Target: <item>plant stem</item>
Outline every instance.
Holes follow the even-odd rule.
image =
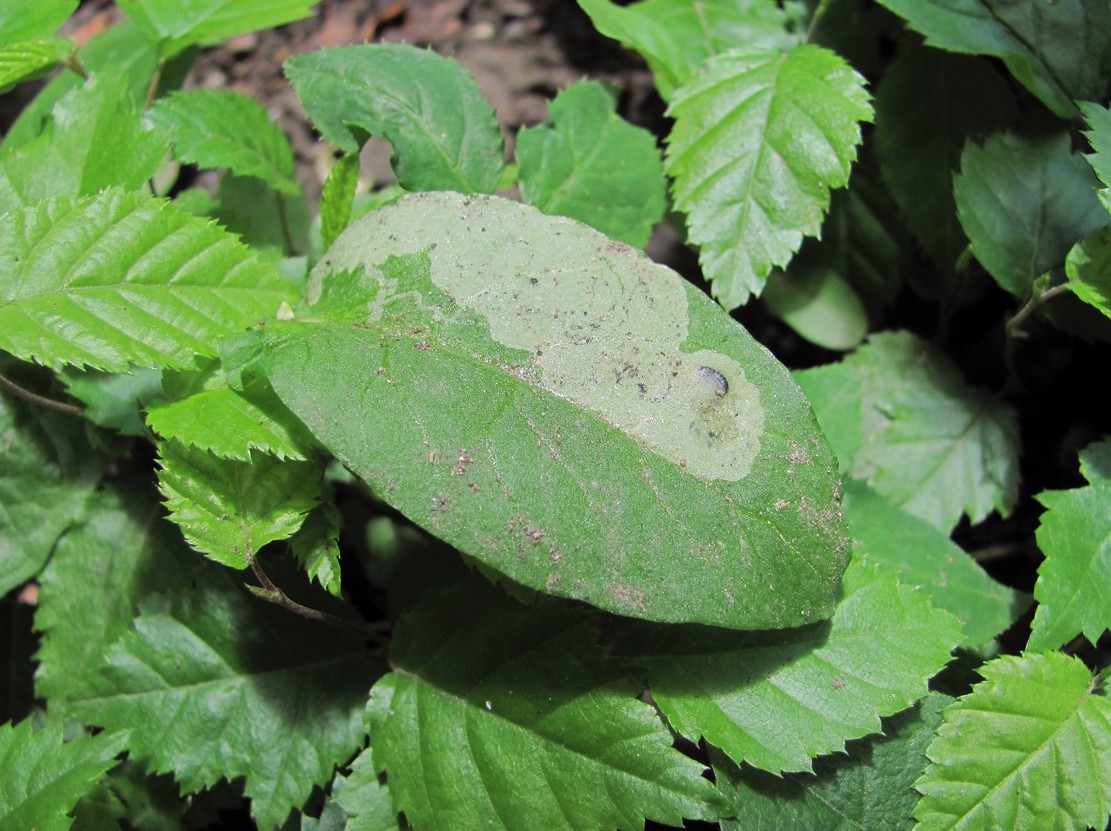
[[[275,195],[280,226],[286,251],[286,255],[291,257],[295,255],[295,251],[291,233],[289,226],[284,196],[280,191],[274,190]]]
[[[145,98],[144,109],[149,109],[153,102],[159,86],[165,64],[165,59],[160,59],[152,75]]]
[[[389,638],[382,634],[379,627],[372,625],[362,625],[303,605],[291,599],[273,583],[252,554],[249,558],[250,566],[261,587],[247,587],[255,596],[282,607],[305,618],[352,631],[382,647],[389,645]]]
[[[4,389],[18,397],[35,404],[63,413],[71,415],[81,415],[84,410],[80,407],[41,396],[26,389],[0,374],[0,388]]]
[[[1027,336],[1021,330],[1021,326],[1037,307],[1060,294],[1067,292],[1071,289],[1067,283],[1063,283],[1038,292],[1033,292],[1021,309],[1007,322],[1007,334],[1012,338],[1022,338]]]

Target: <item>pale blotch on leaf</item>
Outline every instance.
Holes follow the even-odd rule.
[[[309,287],[311,298],[327,271],[363,266],[374,274],[389,257],[428,252],[433,284],[460,306],[483,317],[495,342],[527,352],[533,371],[520,374],[528,382],[599,415],[645,447],[702,479],[736,481],[746,477],[759,453],[765,418],[758,388],[747,379],[743,366],[727,355],[710,350],[682,351],[688,332],[688,303],[682,278],[634,249],[611,240],[582,224],[560,217],[541,217],[542,221],[521,223],[521,212],[536,210],[504,198],[441,193],[411,195],[354,223],[333,245]],[[421,220],[446,206],[458,211],[458,221],[445,225]]]

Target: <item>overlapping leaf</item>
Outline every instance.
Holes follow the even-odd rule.
[[[293,291],[278,273],[218,226],[179,211],[171,203],[110,189],[93,197],[55,199],[0,216],[0,347],[19,357],[49,364],[66,363],[122,372],[135,366],[186,367],[196,355],[214,355],[216,339],[274,315],[281,302],[293,299]]]
[[[1111,812],[1111,705],[1102,691],[1094,691],[1091,673],[1078,658],[1057,652],[997,658],[978,670],[985,680],[944,712],[945,723],[927,753],[932,763],[915,786],[923,795],[914,813],[921,831],[986,827],[1033,831],[1049,828],[1076,831],[1105,825]]]
[[[1089,482],[1087,486],[1071,490],[1042,492],[1036,499],[1047,508],[1037,531],[1037,541],[1046,558],[1040,567],[1034,594],[1039,604],[1034,620],[1028,648],[1038,651],[1062,647],[1078,634],[1083,634],[1093,645],[1111,625],[1111,525],[1107,522],[1111,511],[1111,440],[1088,446],[1080,455],[1082,472]]]
[[[960,620],[964,629],[962,645],[972,648],[983,646],[1010,625],[1020,607],[1020,602],[1015,592],[997,583],[944,533],[925,521],[893,507],[867,486],[855,479],[844,482],[844,506],[847,526],[856,543],[872,559],[899,570],[902,583],[916,586],[930,594],[932,606],[949,612]]]
[[[835,54],[818,46],[803,46],[791,52],[728,52],[710,60],[704,73],[674,93],[669,111],[676,123],[668,139],[666,167],[673,180],[674,205],[687,215],[688,241],[701,247],[700,261],[716,296],[728,310],[743,304],[751,294],[759,294],[772,267],[786,265],[805,237],[818,234],[831,189],[846,184],[860,137],[859,121],[871,121],[872,113],[863,79]]]
[[[219,562],[237,569],[246,569],[262,547],[270,542],[289,538],[300,529],[308,512],[315,507],[320,497],[321,468],[313,462],[286,461],[260,453],[252,453],[249,461],[243,462],[220,458],[204,451],[167,441],[159,444],[159,485],[172,521],[179,525],[192,546]]]
[[[577,223],[499,198],[428,194],[410,196],[355,223],[337,240],[310,280],[309,297],[320,296],[333,275],[349,283],[352,308],[335,322],[271,324],[254,336],[259,372],[326,448],[403,513],[442,539],[529,587],[642,618],[702,622],[738,628],[778,628],[818,620],[832,613],[846,556],[837,502],[835,465],[801,395],[780,366],[708,298],[638,252]]]
[[[645,0],[621,6],[606,0],[579,0],[579,4],[588,15],[598,31],[634,49],[644,56],[655,75],[656,86],[665,100],[670,100],[675,90],[694,79],[707,59],[730,49],[788,48],[798,44],[799,34],[789,30],[790,14],[776,4],[752,0],[706,0],[697,4],[684,0]]]
[[[146,436],[150,433],[145,429],[141,412],[149,404],[163,398],[161,372],[152,368],[135,369],[130,372],[118,374],[81,370],[66,366],[60,374],[60,378],[65,385],[68,392],[84,404],[83,417],[100,426],[115,430],[125,435],[136,436]]]
[[[74,50],[73,42],[60,38],[48,38],[34,41],[11,44],[0,47],[0,91],[5,91],[18,82],[41,74],[54,67],[57,63],[66,59]]]
[[[52,35],[78,6],[77,0],[39,0],[31,5],[21,0],[0,0],[0,45],[30,41]]]
[[[989,55],[1001,58],[1015,77],[1061,117],[1070,118],[1076,115],[1075,100],[1103,99],[1111,66],[1111,9],[1101,0],[1063,0],[1049,4],[1023,0],[879,0],[883,5],[905,18],[909,25],[926,36],[927,43],[938,48],[958,52]]]
[[[736,760],[770,772],[812,770],[812,757],[843,750],[845,742],[880,730],[880,718],[907,708],[926,693],[926,682],[943,667],[960,639],[960,624],[948,613],[930,608],[926,594],[898,583],[894,571],[855,558],[845,575],[845,597],[830,622],[794,630],[773,637],[704,629],[660,633],[646,664],[654,699],[672,726],[693,740],[701,736]]]
[[[518,135],[517,151],[522,198],[548,214],[574,217],[611,237],[637,247],[644,247],[653,226],[662,219],[665,208],[665,183],[662,163],[653,135],[626,122],[616,114],[614,96],[598,82],[584,81],[562,90],[549,106],[550,125],[522,129]]]
[[[971,243],[973,253],[1000,286],[1018,297],[1028,294],[1036,277],[1064,265],[1067,253],[1077,241],[1108,223],[1108,218],[1095,193],[1096,179],[1081,156],[1071,151],[1071,139],[1065,132],[1039,137],[1027,137],[1009,133],[992,136],[981,146],[969,141],[961,155],[961,169],[952,182],[960,221]]]
[[[0,723],[0,827],[7,829],[34,829],[38,831],[66,831],[74,821],[70,813],[80,798],[94,787],[101,776],[116,764],[115,757],[124,747],[127,736],[120,733],[92,736],[84,735],[70,742],[63,742],[61,724],[53,724],[35,732],[30,717],[15,725]]]
[[[974,523],[994,509],[1006,514],[1018,497],[1018,433],[1012,407],[965,383],[958,370],[945,356],[932,352],[926,344],[907,332],[880,333],[842,362],[795,373],[836,452],[844,472],[866,481],[892,504],[926,520],[947,534],[965,512]]]
[[[1070,252],[1065,263],[1065,269],[1068,280],[1068,286],[1077,297],[1097,309],[1106,316],[1111,317],[1111,227],[1104,227],[1095,231],[1076,244]]]
[[[178,160],[208,168],[227,168],[241,176],[254,176],[262,179],[276,189],[286,193],[297,193],[299,188],[294,178],[293,154],[287,139],[262,106],[252,98],[230,90],[197,89],[177,92],[156,102],[146,115],[147,119],[170,135]]]
[[[394,146],[393,165],[401,185],[411,191],[454,190],[469,193],[492,193],[497,186],[504,164],[501,154],[502,140],[494,113],[484,99],[472,76],[452,59],[404,45],[381,43],[327,49],[289,59],[284,68],[312,122],[326,139],[350,154],[358,151],[368,134],[382,136]]]
[[[348,818],[343,831],[397,831],[401,828],[396,811],[392,807],[389,792],[386,785],[380,781],[373,768],[372,753],[364,752],[353,762],[351,775],[333,785],[333,795],[346,814]]]
[[[1095,152],[1086,157],[1099,179],[1106,186],[1100,193],[1101,200],[1106,208],[1111,212],[1111,110],[1088,102],[1083,102],[1079,105],[1090,128],[1085,134]]]
[[[327,249],[335,239],[349,224],[359,175],[359,156],[355,153],[349,153],[340,158],[333,167],[323,185],[319,206],[321,239],[323,248]]]
[[[475,579],[464,586],[429,596],[395,629],[391,658],[395,671],[375,685],[368,708],[374,767],[387,772],[394,807],[419,829],[530,828],[541,816],[547,829],[641,828],[645,817],[678,826],[684,818],[715,818],[718,801],[712,785],[701,777],[702,767],[671,748],[671,734],[652,708],[637,699],[639,681],[602,657],[596,645],[599,634],[597,616],[546,598],[528,609]],[[354,771],[346,786],[365,787],[376,771],[365,763]]]
[[[192,0],[188,3],[166,2],[162,0],[120,0],[119,5],[153,41],[158,42],[163,56],[175,55],[190,45],[212,43],[244,33],[277,26],[306,17],[318,0]]]
[[[714,748],[710,751],[718,787],[727,795],[738,819],[722,821],[722,831],[746,831],[796,828],[808,831],[848,831],[852,829],[883,829],[887,831],[910,831],[914,825],[912,814],[919,797],[912,787],[927,764],[926,750],[941,722],[941,711],[952,699],[936,693],[926,696],[918,705],[884,721],[884,735],[848,743],[847,754],[817,759],[814,774],[784,774],[782,778],[748,768],[742,769]]]
[[[102,665],[84,678],[80,691],[70,696],[75,713],[89,722],[112,729],[130,727],[129,751],[153,772],[172,772],[184,790],[193,792],[226,778],[244,777],[253,817],[263,831],[278,828],[292,809],[301,806],[314,788],[330,780],[335,766],[352,755],[366,736],[360,718],[369,687],[380,670],[366,654],[359,638],[300,619],[226,586],[189,590],[145,602],[133,628],[109,649]]]

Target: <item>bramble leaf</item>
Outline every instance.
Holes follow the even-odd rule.
[[[321,468],[313,462],[283,461],[275,457],[255,452],[247,462],[219,458],[207,452],[168,441],[159,444],[159,485],[172,521],[179,525],[191,546],[219,562],[236,569],[245,569],[266,543],[290,537],[300,529],[308,512],[315,507],[320,497]]]
[[[598,615],[546,598],[527,608],[475,578],[458,587],[429,595],[395,628],[390,657],[394,672],[377,682],[366,711],[375,769],[387,771],[393,804],[416,828],[526,828],[543,816],[546,829],[641,828],[645,817],[679,826],[683,817],[714,819],[719,802],[714,788],[701,776],[702,766],[671,749],[671,733],[651,707],[638,700],[639,680],[600,655]],[[376,771],[363,764],[347,783],[362,787]]]
[[[162,0],[119,0],[119,5],[151,39],[159,43],[160,52],[165,57],[173,56],[192,45],[213,43],[241,34],[277,26],[307,17],[318,0],[191,0],[187,3],[169,2]]]
[[[501,153],[502,141],[496,118],[471,75],[452,59],[400,44],[378,43],[325,49],[286,60],[285,71],[313,123],[327,139],[347,153],[357,153],[369,134],[383,137],[394,146],[393,164],[401,186],[411,191],[454,190],[469,193],[491,193],[496,189],[504,164]]]
[[[909,706],[926,694],[926,681],[947,664],[950,652],[961,639],[959,622],[946,612],[930,608],[927,595],[897,582],[895,571],[855,558],[845,574],[845,596],[830,622],[774,634],[749,634],[707,629],[659,633],[660,643],[653,643],[646,668],[654,700],[675,729],[692,740],[702,737],[734,759],[774,773],[812,770],[812,757],[843,750],[845,742],[881,730],[881,719]]]
[[[358,182],[360,161],[357,152],[344,155],[335,163],[323,185],[319,206],[320,223],[322,246],[326,250],[350,222],[353,202]]]
[[[84,678],[81,690],[70,697],[76,715],[112,730],[125,726],[133,731],[127,749],[153,772],[172,772],[185,791],[196,791],[225,778],[244,777],[252,814],[261,830],[277,829],[292,809],[302,805],[312,790],[330,780],[335,766],[352,756],[366,736],[360,718],[368,689],[380,670],[366,654],[361,639],[337,629],[321,630],[320,626],[246,595],[220,578],[224,588],[204,587],[146,599],[132,629],[109,649],[101,667]]]
[[[932,763],[914,786],[923,794],[915,812],[921,831],[986,827],[1033,831],[1049,828],[1075,831],[1104,826],[1111,811],[1111,706],[1103,692],[1094,692],[1091,674],[1080,659],[1057,652],[999,657],[978,670],[985,680],[944,711],[945,722],[927,752]]]
[[[51,724],[36,732],[32,731],[32,718],[27,718],[17,724],[0,724],[0,827],[7,829],[32,829],[36,831],[66,831],[74,821],[69,814],[82,796],[92,790],[101,776],[116,764],[115,756],[125,747],[127,736],[121,733],[92,736],[85,735],[64,743],[61,724]]]
[[[366,751],[359,755],[351,766],[351,775],[343,780],[335,798],[347,815],[348,819],[343,831],[400,831],[401,827],[396,811],[392,808],[390,794],[386,785],[382,783],[373,767],[372,752]],[[334,795],[338,788],[333,786]]]
[[[20,0],[0,0],[0,45],[4,45],[35,40],[52,35],[78,7],[78,0],[42,0],[29,4]]]
[[[1101,0],[1062,0],[1052,3],[1012,2],[1001,0],[880,0],[881,4],[905,18],[910,26],[925,35],[927,44],[950,51],[999,57],[1018,80],[1059,116],[1072,119],[1076,114],[1075,100],[1103,98],[1111,65],[1111,9]]]
[[[662,162],[652,134],[628,123],[616,114],[614,95],[598,82],[584,81],[562,90],[549,105],[550,124],[520,130],[517,140],[517,158],[520,168],[520,188],[523,199],[547,214],[572,217],[591,226],[613,238],[637,247],[645,246],[653,226],[662,219],[665,211],[665,182]]]
[[[1088,102],[1080,102],[1079,106],[1090,128],[1084,134],[1095,151],[1085,157],[1105,187],[1100,193],[1100,198],[1106,208],[1111,212],[1111,110]]]
[[[1018,429],[1012,407],[965,383],[955,365],[908,332],[889,332],[873,335],[865,345],[839,363],[796,372],[795,377],[813,405],[822,428],[831,441],[845,473],[865,481],[893,505],[929,522],[947,534],[965,513],[976,523],[995,508],[1004,514],[1010,511],[1018,497]]]
[[[228,168],[237,175],[261,178],[277,190],[286,193],[299,193],[299,187],[294,178],[293,154],[288,140],[263,107],[252,98],[229,90],[196,89],[176,92],[156,102],[146,113],[146,118],[169,136],[175,150],[175,156],[183,162],[196,164],[203,168]]]
[[[355,287],[350,319],[333,305],[336,323],[276,323],[240,339],[255,343],[258,371],[327,449],[409,518],[466,553],[533,589],[584,600],[612,611],[649,619],[695,621],[740,628],[779,628],[823,619],[833,612],[845,557],[834,463],[800,393],[779,364],[707,297],[637,251],[575,222],[497,197],[425,194],[409,196],[354,223],[335,243],[309,280],[309,298],[320,296],[332,277],[378,288],[371,302]]]
[[[800,34],[787,30],[792,20],[790,14],[775,4],[752,0],[708,0],[695,4],[685,0],[647,0],[620,6],[606,0],[579,0],[579,4],[588,15],[598,31],[639,52],[647,61],[655,76],[655,83],[662,97],[670,102],[676,89],[694,80],[708,58],[734,48],[759,49],[787,49],[800,43]]]
[[[1106,226],[1093,232],[1073,246],[1066,259],[1065,268],[1069,287],[1075,295],[1107,316],[1111,318],[1111,227]]]
[[[775,52],[729,52],[708,60],[705,72],[675,93],[668,111],[676,123],[668,138],[666,169],[673,178],[674,205],[687,214],[688,242],[700,246],[700,261],[716,296],[729,311],[761,291],[771,267],[786,265],[805,237],[818,235],[831,189],[846,184],[860,138],[859,122],[873,119],[864,80],[834,53],[810,44],[786,54]]]
[[[1111,505],[1111,441],[1106,440],[1089,446],[1080,453],[1081,471],[1090,484],[1073,490],[1044,491],[1035,497],[1046,509],[1036,534],[1038,544],[1045,556],[1033,591],[1038,604],[1027,649],[1038,651],[1060,648],[1081,633],[1094,645],[1111,625],[1111,527],[1108,522]]]
[[[72,42],[63,38],[45,38],[43,39],[0,46],[0,92],[6,91],[19,82],[42,74],[70,56],[75,48]]]
[[[217,339],[273,315],[281,302],[293,299],[294,292],[275,269],[261,261],[232,235],[212,223],[186,214],[169,203],[138,194],[109,190],[92,197],[55,199],[0,216],[0,347],[21,358],[48,364],[67,363],[120,372],[139,367],[188,367],[196,355],[213,355]]]
[[[961,170],[952,178],[959,219],[971,243],[973,254],[1001,287],[1019,297],[1026,296],[1038,276],[1063,265],[1070,248],[1086,235],[1107,224],[1108,216],[1095,195],[1095,176],[1079,154],[1071,152],[1071,140],[1067,132],[1032,138],[1007,133],[992,136],[981,146],[969,141],[961,155]]]
[[[941,721],[941,710],[953,699],[931,692],[914,707],[884,720],[884,735],[849,742],[846,754],[816,759],[814,774],[785,774],[780,777],[746,767],[742,769],[714,747],[710,751],[716,782],[730,801],[738,820],[722,820],[722,831],[743,831],[797,828],[809,831],[848,831],[852,829],[883,829],[887,831],[911,831],[914,824],[912,814],[919,797],[912,787],[928,762],[924,753]]]
[[[961,645],[971,648],[982,647],[1011,624],[1022,606],[1016,592],[996,582],[944,533],[928,523],[891,505],[868,486],[855,479],[844,481],[844,506],[846,523],[854,540],[869,558],[899,571],[901,582],[928,592],[933,606],[949,612],[960,620],[965,630]]]

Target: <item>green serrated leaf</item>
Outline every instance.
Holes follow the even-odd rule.
[[[319,208],[322,248],[327,249],[347,226],[351,219],[352,207],[359,176],[359,157],[357,153],[350,153],[337,160],[324,183],[320,199]]]
[[[719,803],[712,785],[701,777],[702,766],[671,749],[671,734],[650,706],[638,700],[639,680],[600,655],[597,616],[547,598],[528,609],[475,578],[463,586],[430,595],[396,627],[390,653],[394,671],[375,686],[367,710],[375,767],[387,772],[394,807],[419,829],[528,828],[541,816],[547,829],[641,828],[645,817],[680,826],[683,817],[715,819]]]
[[[1111,317],[1111,227],[1105,227],[1095,231],[1073,246],[1066,259],[1065,268],[1069,287],[1076,296],[1097,309],[1107,317]]]
[[[748,768],[740,768],[714,747],[709,748],[717,784],[730,800],[738,820],[723,820],[722,831],[757,831],[796,828],[808,831],[859,831],[866,828],[887,831],[911,831],[914,824],[912,813],[919,797],[912,787],[927,763],[925,751],[942,719],[941,711],[953,699],[935,692],[925,697],[919,704],[884,721],[883,736],[848,743],[847,754],[817,759],[814,774],[786,774],[781,777]]]
[[[1055,652],[999,657],[978,670],[985,680],[944,711],[945,722],[927,753],[932,763],[914,786],[924,795],[914,813],[921,831],[961,828],[1006,828],[1018,831],[1040,831],[1047,828],[1075,831],[1104,826],[1111,811],[1111,705],[1104,694],[1094,692],[1091,673],[1078,658]]]
[[[1111,212],[1111,110],[1088,102],[1079,102],[1079,106],[1090,129],[1083,134],[1089,141],[1094,152],[1085,157],[1100,180],[1106,187],[1100,191],[1100,199],[1109,212]]]
[[[919,45],[914,38],[902,38],[897,55],[877,87],[875,141],[882,172],[907,226],[941,269],[936,277],[951,283],[956,262],[968,243],[957,217],[952,185],[952,173],[958,169],[961,149],[969,137],[981,137],[1004,127],[1018,117],[1014,96],[1003,76],[985,59],[949,54]],[[937,294],[948,294],[955,288],[951,285]]]
[[[97,484],[105,462],[91,447],[72,415],[61,414],[0,395],[0,596],[37,574],[47,561],[59,537],[82,517],[86,503]]]
[[[960,620],[965,630],[961,645],[970,648],[982,647],[1011,624],[1023,606],[1016,592],[996,582],[945,534],[930,524],[891,505],[860,480],[849,479],[844,482],[844,506],[847,527],[857,544],[869,557],[899,571],[902,582],[928,592],[934,607],[948,611]]]
[[[228,168],[240,176],[252,176],[262,179],[279,191],[292,194],[299,193],[299,187],[294,178],[293,154],[288,140],[263,107],[250,97],[230,90],[197,89],[177,92],[156,102],[147,112],[146,119],[169,135],[174,146],[176,158],[183,162],[196,164],[203,168]]]
[[[118,186],[128,190],[138,190],[164,161],[168,147],[164,135],[141,122],[141,107],[126,94],[127,77],[102,72],[62,96],[54,105],[45,123],[34,138],[11,151],[6,144],[0,158],[0,211],[14,211],[52,197],[93,195],[106,188]]]
[[[831,189],[846,184],[860,138],[860,121],[871,121],[872,111],[863,80],[837,54],[810,44],[786,54],[775,52],[729,52],[708,60],[704,74],[676,92],[668,111],[676,123],[668,138],[666,168],[673,178],[674,204],[687,215],[688,241],[700,247],[700,261],[716,296],[727,309],[734,309],[761,290],[771,267],[786,265],[805,237],[818,234]]]
[[[1043,651],[1062,647],[1078,634],[1083,634],[1093,645],[1111,625],[1111,607],[1106,596],[1111,582],[1111,528],[1108,523],[1111,500],[1111,442],[1107,440],[1089,446],[1080,453],[1081,471],[1090,484],[1076,490],[1044,491],[1035,497],[1048,510],[1043,515],[1036,535],[1038,544],[1046,558],[1040,567],[1033,594],[1039,605],[1033,622],[1028,650]]]
[[[120,0],[119,5],[151,39],[158,43],[163,57],[175,55],[191,45],[214,43],[240,34],[274,27],[307,17],[318,0],[191,0],[187,3],[169,2],[162,0]]]
[[[975,523],[995,509],[1006,515],[1018,498],[1018,432],[1015,414],[1009,405],[964,382],[957,367],[909,332],[889,332],[877,334],[841,363],[795,372],[795,377],[814,406],[821,426],[833,445],[844,473],[864,480],[893,505],[924,519],[948,535],[964,513]]]
[[[503,170],[502,141],[495,115],[484,99],[472,76],[452,59],[406,45],[379,43],[325,49],[286,60],[285,70],[309,116],[325,138],[348,153],[357,153],[368,134],[381,136],[392,143],[394,168],[402,187],[412,191],[453,190],[469,193],[493,193]]]
[[[662,219],[666,208],[663,166],[653,135],[628,123],[615,114],[615,96],[597,81],[582,81],[561,91],[549,106],[550,124],[523,129],[518,133],[517,157],[520,168],[520,188],[523,199],[548,214],[572,217],[636,248],[645,246],[653,226]]]
[[[88,721],[114,730],[118,724],[132,729],[128,750],[153,772],[172,771],[184,791],[196,791],[224,779],[244,778],[253,818],[264,831],[279,827],[291,810],[304,804],[314,786],[322,786],[331,778],[335,765],[349,758],[365,738],[360,718],[369,686],[380,670],[366,655],[360,638],[335,629],[321,631],[320,626],[248,597],[240,590],[228,587],[184,590],[168,597],[147,599],[133,628],[109,649],[102,665],[85,679],[81,692],[71,699],[76,713]]]
[[[78,0],[38,0],[30,5],[23,0],[0,0],[0,46],[9,44],[36,40],[53,34],[78,7]]]
[[[74,820],[69,814],[81,797],[92,789],[103,774],[116,764],[115,757],[125,747],[127,736],[120,733],[91,736],[84,735],[70,742],[63,742],[61,724],[49,725],[35,733],[29,717],[18,724],[0,724],[0,827],[7,829],[34,829],[38,831],[67,831]]]
[[[74,812],[76,828],[80,831],[116,831],[123,826],[138,831],[187,831],[196,825],[187,826],[183,816],[191,806],[189,800],[181,796],[176,785],[170,776],[153,777],[145,774],[138,765],[125,760],[100,780],[97,787],[79,802]]]
[[[1076,114],[1075,100],[1103,98],[1111,65],[1111,7],[1101,0],[1059,0],[1050,4],[1032,0],[880,0],[881,4],[905,18],[910,26],[925,35],[927,44],[950,51],[1000,57],[1015,77],[1060,117],[1073,118]]]
[[[696,4],[686,0],[645,0],[621,6],[605,0],[579,0],[579,4],[588,15],[599,32],[620,42],[643,55],[655,75],[655,83],[663,99],[670,101],[676,89],[693,80],[710,57],[735,48],[760,49],[788,49],[800,43],[801,33],[789,31],[792,16],[777,4],[754,0],[705,0]]]
[[[392,807],[389,790],[379,777],[373,765],[371,751],[363,751],[352,764],[350,776],[343,780],[342,787],[336,796],[336,800],[349,817],[343,831],[398,831],[401,827],[397,813]]]
[[[0,91],[6,91],[19,82],[40,76],[71,55],[75,47],[71,41],[61,38],[46,38],[38,40],[15,43],[0,47]]]
[[[159,486],[173,522],[177,523],[192,546],[222,564],[238,569],[246,569],[265,543],[290,538],[304,523],[306,514],[315,507],[320,497],[321,468],[313,462],[285,461],[260,453],[251,453],[251,461],[243,462],[219,458],[207,452],[168,441],[159,444]]]
[[[41,579],[42,588],[35,619],[36,629],[43,633],[43,645],[37,657],[40,665],[36,678],[36,693],[49,699],[52,711],[63,708],[68,698],[96,668],[106,649],[129,629],[140,599],[151,593],[173,589],[188,582],[198,558],[185,547],[173,526],[165,521],[162,510],[143,489],[117,489],[98,492],[90,502],[87,520],[61,538]]]
[[[834,464],[805,403],[783,368],[713,302],[668,269],[580,224],[496,197],[426,194],[408,196],[350,226],[310,278],[309,298],[320,296],[332,273],[363,269],[363,285],[378,286],[370,307],[356,291],[360,321],[309,325],[296,322],[268,326],[254,338],[260,373],[324,446],[400,511],[442,539],[530,588],[587,601],[612,611],[649,619],[696,621],[741,628],[778,628],[823,619],[833,612],[845,558]]]
[[[1019,297],[1026,296],[1038,276],[1063,266],[1070,247],[1089,233],[1107,224],[1108,216],[1095,195],[1095,176],[1079,154],[1073,153],[1067,131],[1039,137],[1026,137],[1008,133],[992,136],[981,146],[969,141],[961,154],[961,171],[952,178],[959,218],[972,246],[974,255],[1002,288]]]
[[[282,301],[292,301],[294,292],[282,278],[222,228],[177,210],[172,204],[142,195],[109,190],[92,197],[55,199],[0,216],[0,347],[21,358],[48,364],[68,363],[119,372],[139,367],[187,367],[197,355],[214,355],[215,340],[273,315]]]
[[[341,574],[339,561],[340,553],[338,541],[341,530],[341,516],[333,502],[324,502],[313,509],[307,516],[303,525],[289,540],[293,556],[299,562],[309,578],[315,581],[332,595],[341,596]]]
[[[845,742],[880,730],[880,718],[907,708],[926,693],[926,682],[948,662],[950,653],[961,639],[959,622],[948,613],[930,608],[926,593],[899,584],[893,571],[856,557],[845,575],[845,596],[831,621],[771,636],[703,629],[659,635],[667,642],[652,646],[652,656],[645,660],[654,699],[674,728],[693,740],[701,736],[734,759],[771,772],[812,770],[812,757],[843,750]]]

